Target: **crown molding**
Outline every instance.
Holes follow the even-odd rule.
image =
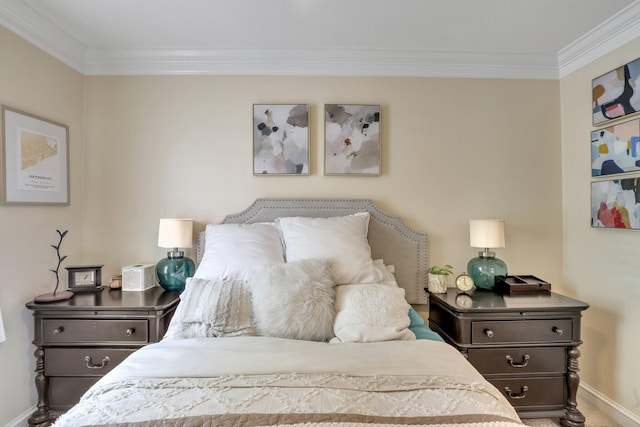
[[[378,49],[275,49],[268,50],[239,49],[142,49],[89,51],[85,71],[87,75],[191,74],[252,75],[315,75],[338,76],[400,76],[556,79],[558,78],[557,63],[554,56],[465,52],[438,52],[418,50]]]
[[[559,79],[640,36],[640,0],[636,1],[613,17],[561,50],[557,55],[536,55],[516,53],[468,52],[444,52],[425,50],[362,49],[278,49],[268,50],[246,49],[205,49],[171,48],[113,50],[89,49],[78,40],[53,24],[22,0],[2,0],[0,4],[0,24],[84,75],[140,75],[144,74],[169,75],[209,74],[232,75],[315,75],[338,76],[395,76],[542,79]]]
[[[620,47],[624,44],[640,37],[640,1],[637,0],[612,17],[564,48],[558,53],[559,71],[559,77],[562,78]]]
[[[79,72],[84,74],[87,48],[80,42],[46,19],[21,0],[2,0],[0,4],[0,24],[57,59]]]

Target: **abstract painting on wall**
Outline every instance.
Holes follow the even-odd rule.
[[[309,175],[309,106],[305,104],[253,104],[253,175]]]
[[[592,97],[593,125],[598,124],[613,119],[621,117],[640,111],[640,85],[640,59],[637,59],[592,80]]]
[[[640,229],[640,178],[627,178],[629,179],[609,180],[592,182],[591,197],[591,227],[600,228]]]
[[[596,176],[611,175],[623,173],[640,171],[640,118],[625,122],[613,125],[606,128],[596,130],[591,132],[591,154],[592,176]]]
[[[380,105],[373,105],[326,104],[325,112],[325,175],[354,175],[377,176],[381,173],[380,126]]]

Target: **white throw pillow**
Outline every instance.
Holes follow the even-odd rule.
[[[313,341],[327,341],[333,337],[334,305],[335,294],[333,281],[329,264],[327,260],[310,259],[302,261],[270,266],[256,269],[252,272],[251,287],[254,322],[258,335]]]
[[[335,304],[336,314],[334,329],[335,337],[330,342],[371,342],[397,340],[416,340],[415,334],[409,329],[410,319],[408,314],[410,306],[406,301],[404,289],[397,287],[375,284],[355,284],[336,287],[336,300]]]
[[[395,273],[395,269],[394,265],[385,265],[383,259],[374,260],[374,265],[379,274],[381,278],[379,283],[387,286],[398,287],[398,285],[394,273]]]
[[[220,279],[231,280],[246,280],[250,271],[253,267],[280,263],[284,263],[284,247],[279,229],[275,223],[256,223],[252,224],[208,224],[205,231],[205,251],[193,277],[212,280]]]
[[[341,217],[319,218],[295,217],[288,217],[278,218],[284,240],[287,263],[306,259],[319,258],[330,260],[334,275],[337,284],[363,283],[376,283],[381,279],[373,263],[371,256],[371,251],[367,238],[369,219],[369,213],[365,212]]]
[[[226,281],[222,280],[212,281],[203,279],[189,278],[173,317],[164,338],[169,339],[176,339],[200,337],[216,337],[250,335],[255,335],[255,329],[252,322],[251,295],[247,283],[242,281]]]

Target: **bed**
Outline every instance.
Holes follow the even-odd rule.
[[[196,274],[189,281],[163,340],[138,350],[101,379],[82,398],[80,402],[56,421],[55,427],[89,425],[148,426],[227,426],[300,425],[311,426],[418,425],[510,427],[523,425],[508,401],[471,366],[462,355],[429,330],[410,304],[426,303],[424,288],[428,263],[428,237],[408,227],[400,218],[384,213],[372,201],[363,199],[259,199],[243,212],[225,217],[221,224],[210,224],[198,237]]]

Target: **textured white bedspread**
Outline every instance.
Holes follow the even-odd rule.
[[[130,422],[215,414],[268,414],[353,413],[372,416],[417,417],[472,414],[494,414],[507,418],[501,422],[460,424],[455,425],[521,426],[515,412],[503,396],[491,385],[452,347],[444,343],[427,340],[345,344],[333,344],[262,337],[234,337],[167,340],[141,348],[93,386],[75,407],[58,419],[56,427]]]

